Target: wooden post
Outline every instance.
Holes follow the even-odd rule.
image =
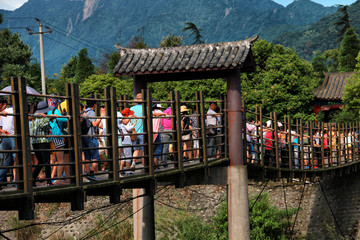
[[[291,120],[290,116],[287,117],[288,127],[288,141],[289,157],[289,169],[292,170],[292,152],[291,137]]]
[[[223,135],[225,131],[224,124],[224,119],[225,113],[224,109],[225,107],[224,103],[225,103],[223,94],[222,96],[221,94],[220,98],[221,102],[220,103],[220,113],[222,114],[220,118],[220,126],[224,126],[220,128],[220,135]],[[220,158],[223,158],[224,156],[224,148],[225,148],[223,144],[225,142],[225,138],[223,137],[221,137],[221,144],[219,147],[218,145],[219,149]]]
[[[263,123],[262,125],[263,120],[262,109],[260,105],[260,134],[259,132],[260,138],[260,156],[261,160],[260,165],[263,166],[264,166],[264,146],[263,129]]]
[[[273,113],[274,123],[274,130],[275,150],[275,154],[276,168],[279,169],[280,169],[280,165],[279,148],[278,130],[277,117],[277,116],[276,112]],[[278,173],[278,177],[280,180],[281,176],[281,170],[279,170]]]
[[[105,93],[105,98],[108,100],[105,102],[106,106],[105,108],[106,112],[106,116],[109,116],[106,120],[106,134],[111,134],[107,138],[107,146],[112,147],[107,151],[108,155],[108,159],[112,159],[112,162],[109,164],[110,170],[109,178],[113,181],[117,182],[119,179],[119,175],[118,146],[118,137],[117,114],[116,91],[115,87],[105,87],[104,91]],[[120,203],[121,189],[120,184],[114,186],[112,191],[110,194],[110,203]]]
[[[311,150],[311,154],[312,153],[310,157],[311,158],[310,163],[310,168],[313,169],[314,169],[314,159],[315,155],[314,157],[315,154],[314,149],[314,145],[313,130],[313,122],[310,122],[310,135],[309,133],[310,137]]]
[[[224,96],[224,114],[224,139],[223,137],[225,145],[224,150],[225,150],[224,157],[226,158],[230,157],[228,155],[228,120],[227,103],[227,96]]]
[[[180,100],[180,92],[176,91],[175,94],[175,110],[176,122],[177,140],[177,151],[178,149],[177,156],[177,168],[180,170],[184,169],[183,168],[183,151],[182,132],[181,123]]]
[[[204,95],[202,91],[200,93],[200,106],[201,124],[201,129],[202,135],[201,133],[202,139],[202,148],[203,162],[206,167],[208,163],[207,153],[207,149],[206,134],[206,128],[205,121],[206,117],[205,108],[204,103],[205,105],[204,99]]]
[[[338,149],[337,159],[338,163],[337,166],[340,166],[341,164],[341,148],[342,150],[341,141],[340,126],[339,122],[337,125],[338,132],[337,130],[338,135],[337,133],[338,139],[337,143]]]
[[[325,135],[324,130],[324,124],[322,121],[321,126],[321,160],[322,168],[324,168],[325,164],[324,144],[324,138],[325,140],[324,135]]]
[[[146,92],[146,96],[147,96],[146,100],[147,104],[147,115],[146,113],[147,118],[146,119],[147,121],[144,120],[144,125],[147,124],[147,129],[148,157],[148,167],[147,172],[148,170],[149,175],[153,176],[154,174],[154,147],[156,147],[157,146],[152,143],[154,143],[153,138],[153,126],[152,121],[153,123],[152,110],[153,112],[152,105],[152,98],[151,93],[149,89],[147,89]]]
[[[19,180],[23,180],[24,182],[20,188],[22,188],[27,197],[23,198],[21,205],[19,208],[19,219],[23,220],[27,220],[34,219],[34,202],[32,182],[32,169],[31,162],[30,139],[30,135],[28,117],[28,107],[26,89],[26,82],[24,77],[18,77],[16,81],[13,77],[11,80],[12,82],[13,92],[16,88],[18,91],[18,96],[13,95],[13,100],[18,102],[14,102],[14,113],[19,112],[19,116],[15,118],[16,133],[21,133],[21,151],[18,155],[19,159],[19,165],[23,165],[23,170]]]
[[[301,170],[304,170],[304,142],[303,125],[303,121],[304,120],[300,119],[300,140],[299,138],[300,146],[300,150],[301,154],[300,165]]]
[[[79,89],[77,84],[72,84],[67,88],[70,92],[70,96],[69,101],[71,100],[71,107],[69,102],[69,113],[71,113],[72,118],[69,125],[73,125],[69,129],[73,136],[70,140],[71,145],[74,149],[72,154],[74,162],[74,165],[72,165],[72,171],[76,177],[72,181],[75,185],[80,188],[80,189],[73,198],[71,203],[71,207],[73,211],[78,210],[84,210],[84,193],[82,188],[83,184],[82,173],[82,145],[81,138],[80,115]]]

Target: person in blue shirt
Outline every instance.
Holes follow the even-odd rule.
[[[55,116],[62,116],[61,112],[56,108],[54,108],[54,109],[47,112],[47,115],[56,117],[51,119],[50,123],[52,135],[56,136],[60,135],[64,135],[62,129],[63,131],[63,127],[67,122],[67,118],[60,118]],[[52,155],[50,161],[53,164],[56,160],[57,164],[65,164],[69,163],[69,153],[66,153],[62,151],[55,151]],[[52,177],[54,177],[56,171],[57,175],[57,179],[62,177],[62,173],[65,172],[65,177],[69,177],[69,165],[59,165],[54,167],[52,172]],[[54,149],[61,149],[66,148],[68,147],[66,143],[67,142],[64,138],[60,137],[56,137],[52,138],[52,144],[51,144]],[[53,183],[60,184],[62,184],[66,182],[64,181],[58,180],[54,180]]]
[[[144,144],[144,135],[140,134],[136,135],[136,139],[133,144],[134,146],[133,158],[134,158],[132,163],[131,168],[135,168],[136,161],[140,161],[138,157],[144,156],[144,146],[138,146]],[[130,110],[134,112],[134,115],[138,117],[142,117],[143,115],[143,107],[141,103],[140,102],[142,101],[142,97],[141,93],[138,93],[135,98],[134,100],[137,104],[130,108]],[[143,133],[143,120],[141,119],[137,119],[135,129],[137,133]],[[144,166],[144,158],[141,158],[141,161]],[[135,120],[132,120],[132,123],[135,124]]]

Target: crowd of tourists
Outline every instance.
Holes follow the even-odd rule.
[[[68,131],[69,118],[67,110],[67,100],[62,102],[55,97],[37,103],[35,111],[29,115],[29,123],[32,169],[32,182],[34,187],[48,185],[62,185],[70,183],[70,166],[74,163],[69,158],[70,149]],[[90,96],[84,105],[80,104],[80,125],[82,148],[82,164],[83,182],[97,181],[99,176],[109,170],[111,160],[107,160],[109,148],[108,149],[107,119],[105,106],[100,106],[98,116],[96,112],[98,102]],[[134,107],[118,109],[117,120],[119,167],[121,177],[134,174],[137,164],[145,167],[144,150],[147,146],[144,142],[144,123],[142,98],[141,94],[137,94],[134,100]],[[177,125],[170,103],[165,110],[161,104],[157,103],[152,105],[152,127],[153,137],[147,141],[152,141],[153,147],[154,164],[155,168],[167,168],[175,158],[174,150],[176,142],[174,135]],[[5,186],[7,181],[17,183],[17,173],[16,169],[15,153],[7,150],[15,150],[14,123],[13,108],[3,97],[0,101],[0,130],[1,136],[0,151],[0,190]],[[191,162],[200,159],[199,137],[199,126],[198,121],[200,116],[195,109],[189,109],[185,104],[180,107],[181,114],[180,118],[181,136],[183,144],[183,161]],[[205,121],[207,128],[207,157],[219,157],[219,145],[221,141],[219,137],[221,116],[216,102],[212,102],[207,112]]]
[[[351,162],[358,151],[358,146],[359,133],[351,128],[337,129],[336,124],[325,125],[327,127],[313,127],[310,132],[310,126],[303,126],[300,133],[300,126],[292,125],[289,127],[285,128],[283,123],[277,122],[277,128],[275,133],[274,121],[268,120],[267,122],[255,121],[251,116],[246,123],[246,140],[247,158],[248,162],[260,164],[263,160],[263,165],[278,167],[300,169],[302,165],[305,169],[316,169],[326,167],[336,166],[340,164]],[[276,162],[278,158],[278,166]]]

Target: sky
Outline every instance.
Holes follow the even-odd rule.
[[[313,0],[311,1],[319,3],[325,6],[332,6],[338,4],[345,5],[349,5],[357,1],[355,0]],[[286,6],[294,1],[292,0],[272,0],[284,6]]]
[[[29,0],[0,0],[0,9],[13,10],[20,7],[21,6],[26,2]],[[312,0],[325,6],[332,6],[336,4],[348,5],[353,3],[357,0]],[[292,0],[272,0],[274,1],[285,6],[286,6],[294,1]]]

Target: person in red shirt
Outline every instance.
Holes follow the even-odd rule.
[[[272,126],[268,124],[267,127],[267,129],[265,129],[264,140],[265,151],[264,162],[265,164],[268,163],[270,167],[271,165],[271,160],[273,157],[273,134],[270,128]]]

